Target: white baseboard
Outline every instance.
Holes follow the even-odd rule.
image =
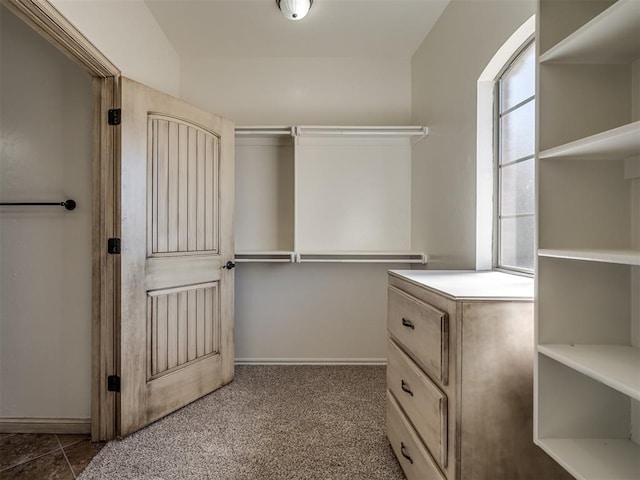
[[[91,429],[91,418],[65,418],[61,419],[55,418],[0,418],[0,433],[37,433],[60,434],[89,434]]]
[[[328,365],[387,365],[387,358],[235,358],[235,365]]]

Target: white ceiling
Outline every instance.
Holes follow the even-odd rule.
[[[444,10],[450,0],[315,0],[307,17],[299,21],[288,21],[279,11],[274,0],[145,0],[148,7],[178,53],[182,57],[207,56],[266,57],[411,57]]]

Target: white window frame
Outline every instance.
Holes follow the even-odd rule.
[[[508,72],[530,47],[536,48],[534,36],[530,36],[510,58],[505,64],[497,76],[494,83],[494,124],[493,128],[494,134],[493,152],[494,156],[494,176],[493,180],[494,188],[493,237],[493,269],[507,272],[533,276],[534,268],[529,269],[503,265],[500,261],[501,242],[502,238],[500,226],[500,220],[504,217],[501,213],[501,206],[502,188],[500,171],[504,167],[531,160],[535,163],[535,151],[527,156],[501,165],[501,118],[505,115],[525,106],[536,99],[535,93],[531,96],[523,100],[501,113],[501,81]],[[530,214],[519,214],[512,216],[533,216],[535,224],[535,211]],[[535,122],[533,128],[535,129]]]
[[[536,16],[534,14],[525,22],[508,38],[491,59],[479,77],[477,83],[477,134],[476,157],[476,270],[489,270],[494,269],[494,187],[494,142],[495,138],[494,125],[494,106],[495,80],[508,62],[532,37],[535,33]],[[508,273],[520,274],[509,269]]]

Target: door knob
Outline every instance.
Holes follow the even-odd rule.
[[[236,266],[234,262],[230,261],[229,261],[224,265],[222,267],[223,269],[227,269],[231,270],[232,269]]]

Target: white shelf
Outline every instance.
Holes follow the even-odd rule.
[[[305,253],[289,251],[244,251],[235,253],[235,262],[238,263],[400,263],[423,264],[427,264],[427,258],[425,254],[413,252],[305,252]]]
[[[537,346],[539,352],[569,367],[637,400],[640,400],[640,349],[629,346],[619,345],[546,344]]]
[[[428,134],[428,128],[424,126],[236,126],[235,131],[235,136],[320,136],[324,137],[345,136],[353,136],[357,137],[370,136],[392,136],[409,137],[416,136],[423,137]]]
[[[538,440],[538,445],[575,477],[580,480],[638,480],[640,476],[640,446],[629,440],[621,439],[577,439],[543,438]]]
[[[601,64],[629,63],[640,57],[640,2],[636,0],[618,0],[616,3],[579,29],[548,50],[540,56],[540,62],[557,62],[568,63]]]
[[[400,263],[423,264],[427,264],[427,258],[425,254],[414,252],[298,252],[296,255],[298,263]]]
[[[288,251],[253,251],[249,252],[235,252],[235,263],[294,263],[295,259],[295,253]]]
[[[542,257],[547,257],[576,260],[606,263],[630,265],[636,266],[640,266],[640,251],[628,249],[619,249],[614,250],[608,249],[540,249],[537,254]]]
[[[640,120],[633,123],[572,142],[539,152],[539,158],[544,159],[573,159],[596,160],[621,160],[640,155]]]
[[[294,136],[294,127],[288,126],[235,126],[235,136]]]
[[[405,137],[418,136],[423,137],[428,134],[428,128],[424,126],[295,126],[294,131],[296,136],[327,136],[331,137],[336,136],[398,136]]]

